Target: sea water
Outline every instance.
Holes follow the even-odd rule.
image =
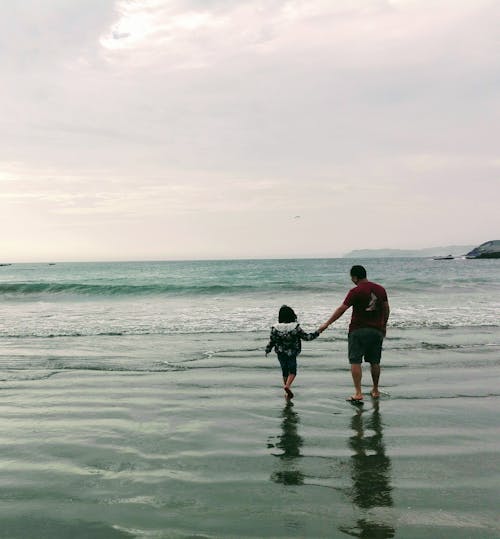
[[[16,264],[0,267],[0,402],[2,422],[0,441],[0,537],[76,538],[151,537],[409,537],[491,538],[500,536],[498,517],[500,325],[500,260],[434,260],[410,258],[359,260],[337,259],[100,263]],[[304,343],[292,404],[283,398],[279,366],[272,354],[266,359],[263,351],[280,305],[291,304],[307,332],[316,329],[342,301],[350,287],[349,270],[352,263],[364,263],[370,278],[386,287],[392,310],[383,354],[380,402],[369,399],[369,370],[364,369],[365,405],[357,409],[344,401],[352,391],[346,356],[348,312],[314,342]]]

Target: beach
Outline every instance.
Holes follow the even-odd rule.
[[[346,359],[348,313],[315,341],[304,343],[292,403],[284,399],[278,362],[274,356],[264,357],[264,348],[280,304],[287,302],[297,310],[302,326],[310,332],[326,319],[352,286],[347,276],[352,260],[328,259],[320,260],[183,262],[29,265],[0,268],[0,290],[3,300],[0,330],[0,403],[2,418],[0,457],[2,537],[11,538],[314,538],[496,538],[500,536],[498,479],[500,342],[499,261],[436,261],[417,259],[363,261],[371,278],[387,287],[392,311],[382,362],[381,399],[371,400],[368,369],[364,369],[365,404],[361,409],[344,401],[353,389]]]

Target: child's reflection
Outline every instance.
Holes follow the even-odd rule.
[[[353,503],[363,510],[379,507],[389,507],[393,505],[390,481],[391,462],[385,451],[383,440],[383,426],[378,401],[374,401],[372,414],[368,417],[362,409],[357,409],[351,420],[351,427],[355,434],[348,439],[348,444],[354,453],[351,458],[351,466],[352,488],[348,493]],[[340,530],[354,537],[383,539],[395,537],[395,530],[391,525],[373,520],[368,513],[364,517],[358,520],[356,526],[348,529],[344,527]],[[370,431],[370,435],[365,434],[365,431]]]
[[[268,444],[272,447],[275,447],[281,450],[281,453],[272,453],[280,459],[282,469],[272,474],[271,478],[274,482],[289,485],[301,485],[304,481],[304,475],[297,467],[298,460],[301,456],[300,452],[300,448],[303,444],[303,439],[298,433],[297,429],[300,419],[298,415],[293,409],[293,403],[289,400],[283,409],[281,414],[282,418],[281,426],[282,430],[282,434],[277,437],[278,441],[274,444]]]

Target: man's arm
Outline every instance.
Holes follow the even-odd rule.
[[[385,337],[386,332],[386,328],[387,322],[389,318],[390,313],[390,309],[388,301],[384,301],[382,307],[384,318],[384,323],[383,332]]]
[[[322,332],[331,324],[334,322],[343,315],[345,311],[350,307],[344,304],[341,304],[333,313],[327,321],[320,326],[318,331],[321,333]]]

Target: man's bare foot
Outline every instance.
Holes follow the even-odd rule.
[[[290,399],[294,397],[294,395],[290,388],[286,386],[284,386],[284,389],[286,393],[288,398],[290,398]]]
[[[380,393],[377,388],[377,390],[372,389],[371,392],[371,397],[376,399],[380,397]]]
[[[361,395],[353,395],[345,399],[352,404],[364,404],[363,401],[363,396]]]

